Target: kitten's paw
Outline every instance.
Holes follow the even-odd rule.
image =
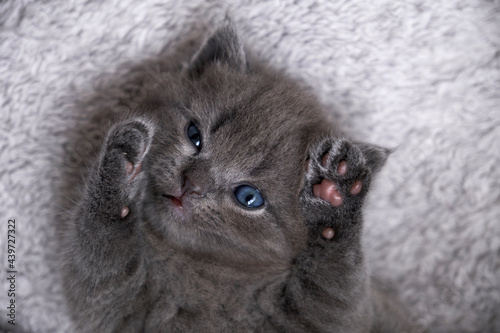
[[[359,200],[363,198],[370,183],[372,171],[370,169],[369,164],[360,148],[344,139],[326,139],[319,145],[313,149],[310,153],[307,170],[307,182],[312,188],[312,194],[316,197],[320,198],[328,202],[334,207],[339,207],[345,204],[349,205],[350,201],[355,200]]]
[[[117,172],[124,171],[127,180],[130,182],[134,180],[141,170],[142,162],[150,147],[154,131],[153,125],[146,121],[141,119],[135,119],[118,124],[113,127],[110,131],[105,143],[103,161],[103,165],[107,171],[113,171],[108,168],[115,168]]]
[[[101,194],[101,200],[105,200],[105,207],[116,207],[119,216],[123,218],[129,214],[129,207],[133,197],[138,189],[137,181],[141,170],[142,164],[151,144],[154,132],[154,128],[152,124],[145,120],[139,119],[133,119],[116,125],[111,128],[105,141],[99,162],[96,188]]]
[[[321,236],[325,239],[331,239],[338,234],[336,229],[342,225],[346,227],[360,220],[360,213],[364,197],[366,196],[373,174],[378,170],[383,163],[389,151],[379,147],[365,144],[356,144],[340,138],[327,138],[311,149],[309,153],[309,158],[307,162],[305,187],[302,193],[302,199],[306,207],[304,214],[308,223],[312,225],[319,225]]]

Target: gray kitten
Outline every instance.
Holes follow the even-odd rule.
[[[233,27],[228,22],[210,37],[183,70],[168,75],[161,84],[144,99],[133,115],[111,128],[87,180],[83,196],[75,211],[65,273],[69,303],[78,329],[84,332],[414,332],[410,322],[398,305],[371,282],[365,266],[361,245],[362,215],[361,208],[372,178],[384,163],[389,151],[373,145],[349,141],[326,119],[317,102],[290,80],[248,59]]]

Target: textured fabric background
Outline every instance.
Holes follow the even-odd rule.
[[[94,149],[91,143],[99,141],[102,124],[93,124],[89,118],[100,107],[99,100],[109,104],[113,95],[126,92],[122,87],[133,66],[159,54],[194,45],[220,22],[228,10],[251,50],[262,60],[287,73],[312,90],[331,113],[353,137],[397,149],[380,175],[367,204],[365,236],[367,256],[374,272],[398,288],[417,322],[431,332],[500,332],[500,1],[427,0],[379,1],[371,0],[232,1],[118,0],[99,1],[83,0],[12,0],[0,2],[0,253],[0,327],[7,327],[7,219],[16,218],[16,306],[16,326],[20,331],[45,332],[71,332],[63,296],[59,271],[60,227],[64,217],[66,192],[80,182],[81,166]]]

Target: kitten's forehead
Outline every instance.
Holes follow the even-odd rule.
[[[253,179],[257,178],[282,177],[286,179],[296,175],[298,169],[302,169],[307,147],[313,136],[318,135],[326,129],[323,115],[313,99],[293,84],[279,77],[256,77],[248,76],[244,80],[222,80],[222,84],[218,82],[210,87],[210,94],[203,95],[192,104],[193,117],[197,117],[199,124],[204,130],[207,152],[214,163],[227,171],[236,170],[240,172],[240,177]],[[241,84],[223,84],[231,81],[235,81]]]

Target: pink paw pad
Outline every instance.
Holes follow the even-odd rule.
[[[335,233],[334,232],[333,228],[328,227],[323,230],[321,234],[323,238],[329,240],[333,238]]]
[[[361,192],[362,188],[362,181],[360,180],[356,180],[352,186],[351,186],[350,190],[350,194],[355,195],[359,194]]]
[[[324,178],[320,184],[313,185],[313,192],[315,196],[327,201],[333,206],[336,207],[340,206],[342,203],[342,195],[338,191],[336,186],[333,182],[328,179]]]
[[[141,169],[142,163],[139,163],[134,169],[134,165],[131,162],[127,161],[126,166],[126,172],[130,177],[129,181],[131,181],[139,174]]]
[[[127,206],[123,206],[125,207],[122,207],[120,215],[122,218],[126,217],[129,213],[129,208]]]
[[[321,165],[324,167],[328,166],[327,165],[328,160],[329,156],[329,154],[325,154],[322,158]]]
[[[339,164],[337,168],[337,173],[341,176],[345,175],[346,174],[348,170],[347,166],[347,162],[344,160],[342,160]]]
[[[134,167],[132,163],[128,161],[126,163],[126,171],[127,175],[131,175],[134,169]]]
[[[321,183],[313,185],[313,195],[329,202],[333,207],[339,207],[343,202],[343,198],[339,191],[337,190],[337,186],[331,180],[324,178]],[[362,180],[356,180],[352,185],[349,191],[351,195],[356,195],[360,193],[362,189]],[[348,170],[348,166],[346,161],[342,160],[337,167],[337,173],[339,176],[343,176],[347,174]],[[326,166],[328,159],[328,154],[325,154],[322,159],[321,166]]]

